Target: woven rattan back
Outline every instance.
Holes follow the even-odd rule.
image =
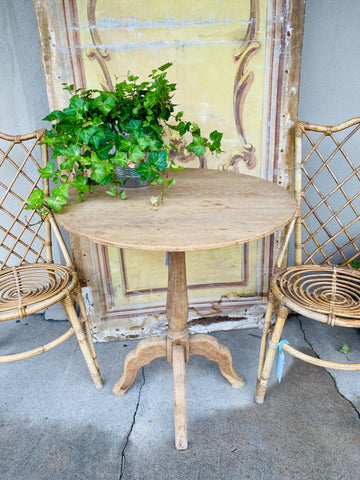
[[[0,270],[7,267],[32,263],[52,261],[50,227],[48,218],[43,223],[35,211],[25,210],[25,201],[35,188],[42,187],[45,192],[48,187],[47,180],[42,181],[38,169],[46,164],[47,158],[47,146],[38,144],[44,134],[44,130],[40,130],[30,134],[21,136],[12,136],[0,133]]]
[[[295,264],[328,264],[347,265],[353,260],[360,260],[360,224],[359,220],[360,200],[360,116],[333,127],[309,124],[304,122],[297,122],[296,126],[295,161],[295,195],[300,207],[295,226]]]

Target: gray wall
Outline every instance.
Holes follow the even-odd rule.
[[[39,42],[33,4],[32,0],[0,0],[0,58],[1,62],[0,75],[0,131],[7,134],[25,134],[41,128],[48,128],[49,123],[41,121],[49,112],[44,75],[41,59]],[[64,314],[62,308],[51,308],[49,315],[55,318],[63,318]],[[54,261],[60,261],[62,256],[54,238]],[[68,242],[68,234],[63,231],[66,242]]]
[[[32,0],[0,0],[0,57],[1,61],[0,76],[0,131],[9,134],[20,134],[27,133],[46,126],[46,122],[40,120],[47,114],[49,109],[47,100],[44,76],[40,56],[40,49]]]
[[[307,0],[306,5],[300,91],[299,110],[298,119],[312,123],[334,125],[356,116],[360,116],[360,0]]]

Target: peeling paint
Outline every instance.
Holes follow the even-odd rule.
[[[161,41],[138,43],[110,44],[103,44],[98,46],[91,44],[86,44],[78,46],[75,48],[86,51],[91,48],[96,50],[117,51],[115,52],[126,51],[136,49],[159,49],[173,47],[177,48],[182,47],[191,46],[198,45],[196,46],[213,45],[224,45],[228,44],[236,46],[240,43],[236,40],[230,40],[232,41],[224,40],[210,40],[202,41],[197,37],[185,41],[181,40],[177,40],[169,42]],[[66,53],[66,49],[62,49],[63,52]]]
[[[257,315],[234,317],[217,317],[195,320],[188,323],[189,333],[191,334],[202,333],[209,333],[217,331],[224,331],[251,328],[257,328],[261,329],[263,324],[263,316],[265,309],[265,305]],[[94,334],[94,340],[98,342],[102,342],[124,340],[138,338],[144,338],[161,335],[166,335],[167,325],[163,325],[156,328],[147,329],[143,329],[140,331],[133,331],[129,335],[129,330],[122,328],[111,329],[105,330],[99,334]]]
[[[202,18],[194,19],[191,20],[187,18],[179,19],[175,19],[172,17],[161,20],[153,20],[149,19],[146,21],[142,22],[133,17],[117,18],[111,18],[101,17],[98,21],[96,25],[86,26],[81,27],[82,30],[99,29],[103,30],[122,29],[130,29],[128,30],[151,28],[181,27],[202,26],[234,25],[247,25],[251,22],[245,19],[238,22],[233,22],[230,17],[227,18],[220,21],[212,19],[207,20]]]
[[[92,291],[91,287],[82,287],[81,290],[82,294],[85,304],[87,313],[90,318],[94,313],[94,304]]]
[[[190,313],[189,315],[188,326],[190,334],[199,333],[210,333],[215,331],[239,329],[252,328],[262,328],[266,307],[265,303],[240,308],[228,315],[217,314],[210,316],[195,317]],[[108,328],[93,332],[94,340],[98,342],[102,342],[131,339],[136,338],[145,338],[160,335],[166,335],[168,326],[165,314],[163,314],[155,321],[153,316],[149,316],[143,319],[142,325],[137,325],[129,329],[127,325]]]

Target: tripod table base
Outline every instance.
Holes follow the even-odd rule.
[[[179,451],[187,448],[186,396],[185,379],[185,365],[187,362],[187,349],[190,355],[202,355],[206,358],[217,363],[223,376],[229,381],[234,388],[239,388],[243,387],[245,383],[243,377],[237,373],[233,366],[231,354],[228,348],[218,342],[216,338],[206,334],[195,334],[189,336],[188,340],[176,342],[165,336],[148,338],[140,341],[135,349],[128,354],[125,361],[123,374],[118,382],[113,386],[113,394],[117,396],[123,396],[134,382],[138,372],[141,367],[148,364],[153,360],[160,357],[167,357],[172,364],[173,370],[174,400],[175,446]],[[169,356],[169,347],[171,351]]]

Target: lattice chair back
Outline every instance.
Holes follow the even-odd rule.
[[[0,213],[1,217],[0,230],[0,270],[11,266],[38,263],[48,263],[53,261],[51,245],[51,231],[48,217],[42,222],[37,213],[31,210],[25,210],[25,202],[29,195],[37,188],[41,188],[47,193],[49,188],[47,179],[42,180],[38,171],[39,168],[45,166],[47,159],[47,145],[38,145],[44,134],[45,130],[40,130],[24,136],[9,136],[0,132]]]
[[[360,261],[360,230],[359,226],[360,194],[360,117],[333,127],[314,125],[303,122],[297,122],[295,130],[296,153],[295,164],[295,195],[300,207],[295,226],[295,264],[333,264],[343,266],[347,265],[358,257]]]

